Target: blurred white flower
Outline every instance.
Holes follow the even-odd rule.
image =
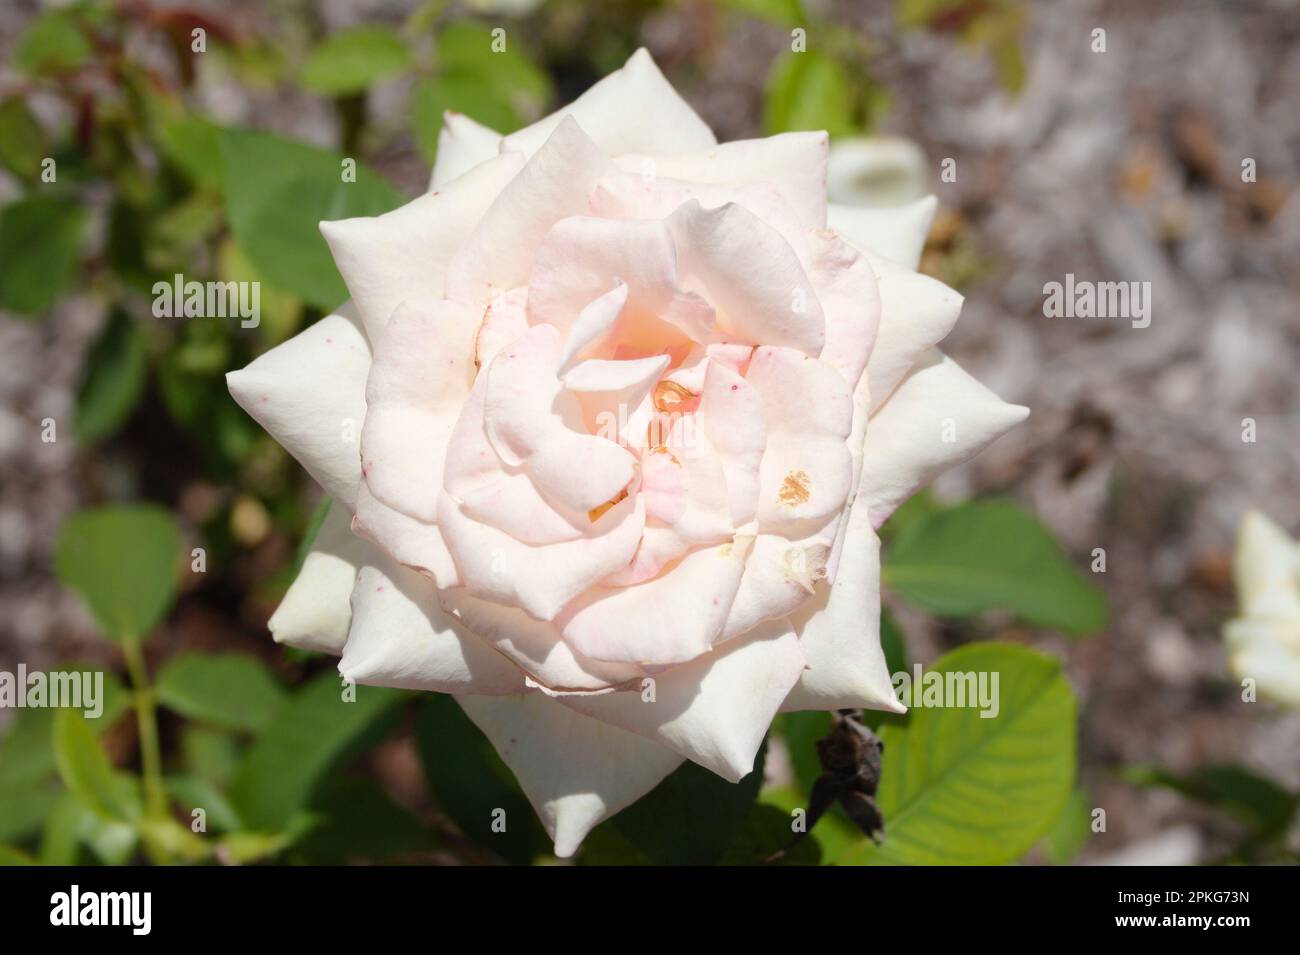
[[[882,207],[903,205],[927,195],[927,172],[925,156],[919,147],[910,140],[894,137],[861,137],[835,140],[831,145],[828,163],[828,193],[831,201],[856,206]]]
[[[1277,524],[1257,511],[1250,511],[1241,524],[1234,562],[1234,575],[1241,614],[1226,625],[1225,632],[1230,667],[1238,677],[1255,679],[1260,696],[1300,708],[1300,547]]]
[[[475,13],[508,16],[525,16],[533,12],[541,6],[542,0],[466,0],[466,6]]]

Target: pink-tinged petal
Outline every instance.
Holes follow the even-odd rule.
[[[859,496],[869,508],[872,526],[879,527],[890,514],[918,488],[933,481],[942,472],[970,458],[1028,416],[1029,408],[1004,402],[947,357],[935,351],[909,375],[869,423],[864,444]]]
[[[562,375],[563,384],[571,392],[615,395],[630,404],[636,404],[648,393],[669,365],[670,358],[666,355],[623,361],[591,359],[577,363]]]
[[[760,487],[757,514],[760,531],[796,540],[820,534],[828,521],[836,520],[847,501],[853,478],[852,457],[847,442],[852,426],[852,394],[845,379],[828,365],[786,348],[757,348],[745,378],[762,397],[767,427],[767,442],[760,470]]]
[[[667,219],[677,248],[679,273],[683,288],[696,292],[716,309],[718,331],[731,340],[790,347],[816,357],[825,343],[825,320],[819,300],[792,247],[778,232],[740,205],[728,204],[714,210],[705,210],[698,202],[688,202]]]
[[[579,354],[583,357],[610,357],[593,352],[606,337],[617,319],[617,342],[653,353],[680,340],[683,335],[700,341],[712,335],[714,311],[700,298],[677,288],[678,263],[672,237],[663,221],[634,221],[576,216],[558,222],[538,248],[529,282],[529,312],[531,321],[555,324],[571,338],[564,355],[566,364]],[[626,298],[617,309],[604,308],[596,317],[584,312],[620,284],[626,285]]]
[[[267,624],[275,642],[299,648],[338,655],[343,649],[351,619],[350,598],[359,568],[373,549],[349,530],[352,516],[344,505],[333,502],[302,564],[300,571]]]
[[[529,475],[543,495],[571,511],[591,511],[614,499],[631,484],[636,470],[636,459],[624,448],[599,436],[577,433],[561,427],[528,461]]]
[[[648,178],[666,177],[671,179],[696,183],[719,184],[733,187],[763,183],[770,183],[810,228],[825,227],[827,211],[826,188],[828,137],[824,131],[786,133],[764,138],[727,142],[701,152],[667,155],[629,155],[617,156],[615,166],[625,172]]]
[[[495,158],[500,151],[502,135],[459,112],[448,110],[443,113],[443,124],[438,137],[437,151],[429,186],[430,191],[438,189],[482,163]]]
[[[666,80],[646,50],[637,49],[622,68],[603,78],[569,105],[545,118],[506,137],[502,149],[518,149],[530,155],[543,144],[563,118],[571,116],[608,156],[630,153],[680,153],[707,149],[717,143],[711,131]]]
[[[356,513],[352,520],[352,531],[393,557],[396,561],[421,572],[440,588],[458,586],[459,580],[456,569],[441,533],[435,524],[423,522],[388,506],[375,498],[364,482],[359,487]]]
[[[720,632],[740,581],[751,538],[738,536],[735,541],[690,552],[661,576],[632,586],[611,588],[597,587],[581,595],[561,616],[558,622],[565,639],[575,650],[594,659],[627,663],[672,664],[685,662],[707,652]]]
[[[606,337],[616,323],[628,300],[628,286],[620,279],[614,279],[612,287],[585,304],[575,314],[572,323],[568,325],[559,365],[561,371],[568,371],[578,360],[580,355],[588,352]]]
[[[724,472],[733,526],[740,527],[755,518],[760,486],[759,474],[768,438],[762,395],[732,368],[709,358],[698,418],[702,428],[717,451]],[[747,361],[751,349],[743,348]]]
[[[747,635],[719,646],[701,657],[655,677],[653,701],[648,701],[646,692],[618,692],[597,696],[568,696],[560,698],[562,705],[654,740],[735,783],[752,770],[755,755],[781,703],[798,680],[805,664],[799,641],[787,620],[765,623]]]
[[[865,500],[860,496],[852,506],[839,573],[834,586],[819,585],[816,594],[790,616],[800,635],[800,646],[808,665],[781,708],[786,711],[867,707],[900,713],[906,710],[893,691],[891,678],[879,640],[880,602],[879,540],[872,529]]]
[[[522,692],[525,674],[488,645],[464,630],[440,607],[434,585],[420,574],[381,557],[361,567],[352,596],[353,619],[338,669],[343,678],[352,683],[438,692],[500,695]]]
[[[918,268],[927,235],[937,207],[937,199],[931,195],[899,206],[887,207],[866,207],[831,204],[828,211],[828,224],[858,248],[886,258],[913,272]]]
[[[556,856],[571,857],[592,828],[648,793],[682,763],[682,757],[662,745],[579,714],[544,694],[535,692],[513,697],[457,696],[457,701],[487,737],[514,775],[554,842]]]
[[[687,501],[687,486],[684,468],[675,456],[665,448],[652,450],[643,457],[641,464],[642,475],[640,493],[645,503],[648,518],[670,525],[680,520],[685,513]]]
[[[465,492],[460,501],[460,509],[468,517],[501,530],[523,544],[544,545],[576,540],[587,535],[591,526],[586,510],[580,511],[560,506],[560,502],[546,498],[528,472],[503,472],[495,479]]]
[[[757,536],[748,558],[741,582],[718,641],[728,640],[746,633],[764,621],[787,617],[814,594],[815,585],[824,578],[830,546],[819,539],[797,542],[770,535],[762,534]]]
[[[399,208],[380,216],[321,222],[320,227],[372,341],[377,341],[392,312],[402,301],[421,307],[444,297],[449,264],[494,201],[523,165],[519,154],[505,154],[483,164],[436,192],[427,193]]]
[[[839,371],[852,389],[856,387],[863,373],[875,342],[881,315],[881,301],[875,274],[866,258],[832,233],[819,232],[808,235],[808,274],[815,287],[826,318],[826,342],[819,359]]]
[[[593,523],[591,535],[582,539],[540,546],[529,546],[498,529],[476,521],[465,515],[450,496],[444,494],[440,501],[438,522],[463,582],[470,595],[521,608],[538,620],[552,620],[574,597],[633,560],[644,525],[644,508],[638,499],[630,497],[609,509]]]
[[[471,308],[448,300],[438,300],[418,309],[402,303],[395,311],[378,344],[366,389],[367,411],[361,438],[362,469],[369,489],[380,501],[425,523],[436,523],[437,497],[441,489],[448,442],[474,378],[474,343],[479,315]]]
[[[361,473],[359,446],[361,426],[366,414],[365,386],[371,363],[370,345],[354,310],[347,304],[259,357],[243,369],[226,374],[227,387],[239,405],[303,466],[331,497],[350,508],[355,504]]]
[[[478,369],[486,368],[502,348],[516,340],[528,331],[528,323],[526,310],[527,288],[521,287],[494,296],[486,310],[474,344],[474,365]]]
[[[852,476],[848,500],[853,501],[858,493],[862,468],[863,448],[869,417],[870,393],[867,379],[864,374],[853,394],[853,426],[847,442],[852,458],[851,470]],[[826,565],[825,572],[827,582],[833,584],[836,578],[851,508],[845,507],[840,516],[831,552]]]
[[[607,165],[606,157],[571,119],[560,123],[540,150],[520,170],[481,217],[447,268],[446,296],[479,307],[487,305],[496,290],[506,290],[527,284],[535,252],[550,228],[561,219],[586,212],[588,198]]]
[[[867,374],[871,383],[873,414],[881,407],[901,381],[932,347],[945,338],[957,320],[963,301],[962,296],[937,280],[906,269],[878,256],[868,253],[867,257],[876,275],[881,304],[881,315],[878,332],[867,366]]]
[[[552,692],[596,692],[641,681],[644,673],[639,667],[593,660],[575,652],[562,638],[555,623],[535,620],[517,608],[504,606],[469,596],[462,588],[444,592],[441,596],[444,608],[455,616],[466,629],[509,659],[541,687]]]
[[[484,399],[484,418],[487,436],[496,452],[507,465],[517,467],[538,450],[563,422],[555,408],[562,387],[557,377],[561,345],[560,332],[552,325],[534,325],[522,337],[499,352],[486,372],[487,390]]]

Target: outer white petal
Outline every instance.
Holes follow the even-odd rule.
[[[522,157],[517,154],[504,154],[462,176],[441,191],[428,193],[382,216],[322,222],[320,227],[373,342],[379,340],[379,335],[397,305],[404,301],[416,306],[426,306],[444,297],[448,265],[501,191],[522,168]]]
[[[359,568],[374,549],[350,531],[352,516],[342,504],[333,501],[297,576],[269,621],[268,626],[276,642],[300,648],[339,655],[342,651],[351,621],[350,599]]]
[[[383,550],[400,563],[422,572],[434,580],[440,589],[459,585],[458,574],[441,533],[436,524],[423,522],[392,508],[375,498],[363,481],[358,490],[356,513],[352,522],[353,532]]]
[[[435,190],[457,178],[476,166],[493,158],[499,153],[502,139],[500,134],[461,113],[449,110],[444,112],[442,128],[439,133],[437,152],[429,186],[430,191]]]
[[[858,493],[870,509],[871,524],[877,527],[918,488],[934,480],[941,472],[976,455],[986,446],[1028,416],[1029,409],[1003,401],[937,350],[915,369],[868,424]]]
[[[339,665],[340,674],[349,682],[439,692],[495,695],[522,692],[524,673],[486,644],[464,630],[440,608],[434,584],[419,573],[403,567],[381,555],[374,555],[359,571],[352,596],[353,620]]]
[[[711,131],[666,80],[647,51],[643,48],[637,50],[621,69],[603,78],[568,106],[505,138],[503,150],[519,150],[529,155],[537,151],[564,117],[571,115],[608,156],[632,153],[670,154],[704,150],[717,144]]]
[[[1245,615],[1268,614],[1300,620],[1300,548],[1279,525],[1261,513],[1251,510],[1243,519],[1234,556],[1234,577],[1241,609]]]
[[[828,224],[858,248],[887,258],[911,270],[919,266],[923,249],[937,206],[937,199],[932,195],[898,206],[872,208],[831,203],[828,209]]]
[[[851,509],[835,585],[820,585],[814,597],[791,615],[800,635],[800,646],[808,665],[782,707],[785,711],[867,707],[903,713],[905,709],[894,693],[879,636],[880,606],[880,542],[870,524],[866,503],[860,496]]]
[[[1271,616],[1251,616],[1230,621],[1225,628],[1230,669],[1240,679],[1252,678],[1256,683],[1260,696],[1293,707],[1300,708],[1300,619]]]
[[[352,509],[355,503],[360,475],[359,434],[366,413],[365,386],[371,362],[370,344],[353,307],[349,303],[259,357],[243,369],[228,373],[226,379],[231,395],[275,440],[299,461],[331,497]]]
[[[754,758],[774,716],[803,671],[804,661],[798,639],[786,620],[768,621],[747,635],[728,642],[690,662],[671,669],[655,678],[653,702],[646,701],[644,692],[626,691],[596,696],[566,696],[559,699],[566,706],[660,742],[734,783],[752,770]]]
[[[507,697],[461,696],[455,697],[472,721],[483,731],[512,772],[554,841],[556,856],[570,857],[593,827],[646,794],[682,763],[682,757],[657,743],[574,712],[547,695],[536,693]]]

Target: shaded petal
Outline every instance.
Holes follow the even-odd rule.
[[[742,526],[755,518],[759,491],[759,474],[764,451],[767,444],[767,429],[762,396],[748,381],[727,365],[710,358],[707,362],[698,417],[700,425],[715,449],[724,472],[733,526]]]
[[[448,693],[463,692],[492,695],[522,692],[524,673],[489,646],[463,630],[440,608],[434,584],[418,573],[379,556],[361,567],[352,597],[353,620],[338,668],[344,679],[352,683]]]
[[[472,721],[483,731],[512,772],[555,843],[556,856],[571,857],[592,828],[649,792],[681,763],[683,758],[661,745],[579,714],[540,692],[511,697],[459,696],[455,697]]]
[[[1224,630],[1230,670],[1240,679],[1255,680],[1260,696],[1293,707],[1300,707],[1300,623],[1296,619],[1273,616],[1250,616],[1229,621]]]
[[[399,562],[423,573],[434,581],[440,589],[459,585],[458,574],[441,533],[435,523],[420,521],[377,500],[363,481],[358,492],[356,513],[352,521],[352,529],[355,534],[376,545]]]
[[[395,307],[403,300],[413,305],[428,305],[445,296],[449,264],[497,197],[523,166],[519,154],[504,154],[477,167],[439,191],[428,193],[384,215],[323,222],[319,225],[373,342],[377,340]]]
[[[782,537],[762,534],[757,536],[748,558],[740,584],[718,640],[727,640],[745,633],[764,621],[786,617],[813,596],[816,583],[823,579],[831,545],[817,539],[804,542],[792,542]]]
[[[869,423],[864,444],[859,494],[869,508],[872,525],[877,527],[918,488],[931,482],[940,473],[970,458],[1026,417],[1030,411],[1022,406],[1005,403],[946,356],[935,351],[911,373]]]
[[[803,671],[804,661],[797,637],[786,620],[765,623],[748,635],[729,642],[696,659],[654,677],[654,701],[647,701],[643,692],[618,692],[596,696],[568,696],[560,698],[562,705],[655,740],[735,783],[752,770],[755,756],[777,710]]]
[[[1251,510],[1243,518],[1234,555],[1234,580],[1241,610],[1246,615],[1263,614],[1300,620],[1300,548],[1280,526],[1259,511]],[[1300,659],[1300,645],[1295,650]]]
[[[899,206],[879,207],[849,206],[831,203],[828,210],[829,225],[860,249],[882,256],[910,270],[918,269],[927,235],[937,207],[937,199],[933,196],[927,196]]]
[[[647,51],[642,47],[633,54],[622,68],[604,77],[569,105],[537,122],[505,138],[502,149],[518,149],[530,155],[539,148],[564,117],[571,116],[608,156],[630,153],[678,153],[706,149],[717,144],[712,132],[666,80]]]
[[[479,369],[487,367],[498,352],[527,332],[528,322],[526,309],[527,289],[520,287],[493,296],[485,313],[474,344],[474,365]]]
[[[875,274],[867,258],[832,233],[818,232],[807,235],[807,270],[822,306],[826,321],[826,337],[820,360],[839,371],[852,388],[856,387],[864,371],[876,340],[882,309],[882,304]]]
[[[275,641],[302,649],[339,655],[343,649],[351,619],[350,599],[359,568],[373,549],[350,531],[352,516],[343,504],[333,501],[304,560],[297,576],[269,621],[268,626]]]
[[[371,363],[370,345],[353,308],[347,304],[254,360],[243,369],[226,374],[227,387],[240,406],[304,467],[329,495],[351,509],[355,504],[361,473],[359,446],[361,426],[366,414],[365,386]]]
[[[446,110],[443,115],[443,123],[439,133],[436,156],[429,185],[431,191],[437,189],[462,175],[474,167],[495,157],[500,151],[502,135],[463,114],[452,110]]]

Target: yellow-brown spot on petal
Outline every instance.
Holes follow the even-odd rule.
[[[656,409],[662,412],[671,412],[680,410],[682,406],[693,400],[696,396],[683,386],[673,381],[665,379],[658,382],[653,392],[653,403]]]
[[[628,497],[628,492],[624,487],[619,494],[602,504],[588,511],[589,520],[594,523],[610,509]]]
[[[806,471],[798,470],[787,474],[777,495],[779,503],[792,508],[808,501],[810,497],[810,478]]]

